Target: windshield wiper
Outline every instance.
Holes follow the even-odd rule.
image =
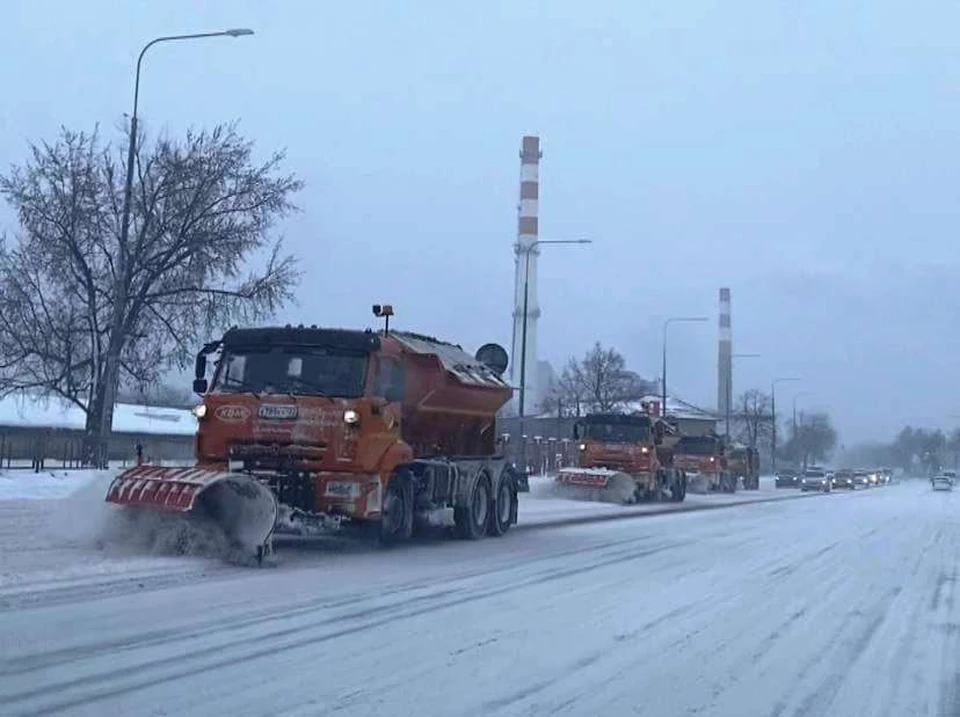
[[[237,389],[242,393],[248,393],[257,398],[258,401],[262,399],[255,389],[257,388],[248,382],[230,377],[226,377],[221,384],[221,388],[233,388]]]
[[[316,395],[326,398],[331,402],[335,404],[335,399],[328,394],[316,383],[308,379],[296,376],[294,377],[288,377],[293,381],[313,391],[315,396]]]

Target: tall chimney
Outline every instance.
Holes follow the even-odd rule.
[[[513,316],[513,330],[511,358],[511,379],[514,386],[519,386],[521,365],[525,364],[525,385],[524,412],[527,416],[535,412],[538,400],[537,369],[537,320],[540,314],[537,297],[537,262],[539,248],[530,249],[538,239],[539,162],[542,156],[539,136],[523,136],[520,154],[520,191],[519,195],[517,240],[514,246],[515,256],[515,296]],[[528,286],[527,295],[526,361],[520,354],[523,342],[524,281]]]
[[[732,345],[731,322],[731,300],[729,288],[719,288],[719,331],[718,354],[718,394],[717,409],[722,419],[724,427],[724,434],[729,433],[731,427],[727,425],[728,417],[732,412]]]

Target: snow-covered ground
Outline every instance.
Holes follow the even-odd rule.
[[[0,500],[0,713],[104,715],[518,715],[525,714],[758,715],[952,715],[960,704],[957,675],[960,604],[955,599],[960,528],[960,497],[914,481],[866,491],[536,530],[520,530],[479,542],[423,541],[389,551],[361,539],[283,542],[278,565],[260,570],[232,567],[214,559],[157,556],[132,540],[128,547],[101,532],[112,515],[101,499],[107,474],[92,477],[67,500]],[[534,491],[521,508],[531,515],[552,500]],[[757,499],[755,491],[723,499]],[[704,501],[722,496],[689,496]]]

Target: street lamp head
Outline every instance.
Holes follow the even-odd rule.
[[[232,37],[236,37],[252,35],[255,33],[252,29],[244,28],[234,28],[226,30],[223,34]]]
[[[709,317],[687,317],[679,316],[677,317],[670,317],[665,320],[665,323],[678,322],[705,322],[709,321]]]

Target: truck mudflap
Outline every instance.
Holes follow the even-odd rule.
[[[106,502],[119,505],[185,513],[201,510],[221,528],[226,536],[240,548],[261,558],[268,552],[279,510],[276,498],[271,489],[254,478],[244,474],[194,468],[170,468],[151,466],[139,466],[123,472],[113,480],[107,492]]]
[[[562,494],[566,492],[572,497],[579,497],[584,499],[605,502],[632,503],[638,501],[637,484],[633,477],[626,473],[604,468],[583,468],[567,467],[558,470],[555,480]]]

